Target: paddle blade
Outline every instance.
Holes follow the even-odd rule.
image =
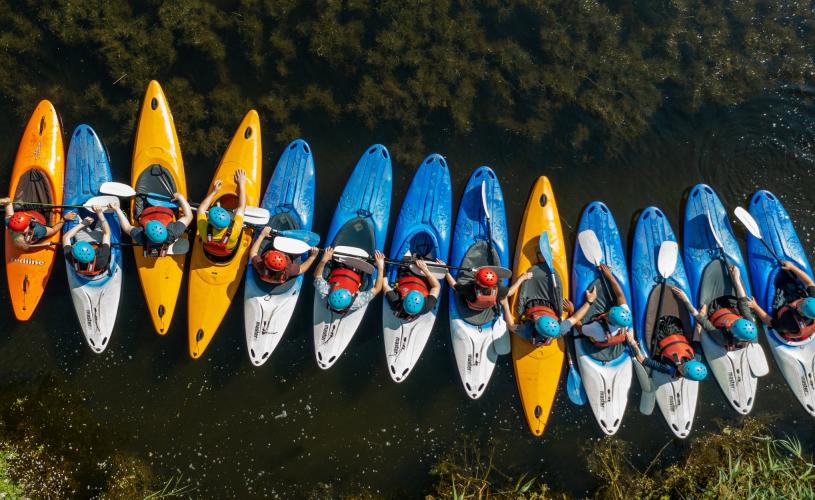
[[[428,264],[428,269],[432,275],[438,279],[442,279],[445,277],[446,273],[443,268],[433,267]],[[409,267],[412,273],[418,276],[424,276],[425,274],[414,263],[410,263]]]
[[[342,256],[337,256],[335,253],[334,260],[340,262],[365,274],[372,275],[374,271],[374,266],[367,262],[358,258],[354,257]]]
[[[570,365],[567,380],[567,394],[571,402],[576,405],[581,406],[586,404],[587,398],[580,374],[572,365]]]
[[[746,347],[747,351],[747,357],[750,370],[754,376],[759,377],[766,376],[769,372],[769,366],[764,352],[761,346],[757,343],[753,342]]]
[[[539,238],[539,249],[542,257],[544,261],[552,271],[553,269],[553,260],[551,247],[547,231],[543,231]]]
[[[642,391],[641,396],[639,410],[643,415],[652,415],[656,401],[656,393],[652,392]]]
[[[260,226],[266,225],[269,221],[270,215],[269,211],[263,208],[247,206],[244,212],[244,222],[251,225]]]
[[[678,258],[678,244],[674,241],[664,241],[660,246],[658,255],[657,264],[658,271],[661,277],[666,280],[674,273]]]
[[[511,344],[509,331],[505,328],[503,330],[495,328],[493,330],[493,345],[495,350],[498,355],[505,355],[511,353]]]
[[[299,255],[307,252],[310,250],[311,246],[307,243],[301,240],[290,238],[283,236],[274,237],[273,246],[275,249],[288,254],[295,255]]]
[[[107,213],[113,210],[107,208],[109,204],[115,203],[119,203],[118,197],[111,195],[106,195],[104,196],[99,196],[93,197],[87,200],[83,205],[86,209],[92,210],[94,206],[100,206],[104,208]]]
[[[170,201],[168,197],[161,195],[156,195],[151,193],[146,196],[147,203],[151,206],[161,207],[174,209],[178,208],[178,204],[172,201]]]
[[[283,236],[300,240],[305,242],[313,247],[318,245],[320,241],[320,236],[313,232],[306,230],[295,229],[291,230],[278,231],[278,233]]]
[[[336,246],[334,250],[335,250],[335,255],[341,255],[366,259],[370,258],[370,254],[365,250],[357,247],[345,246]]]
[[[105,182],[100,185],[99,192],[102,194],[126,198],[136,196],[136,191],[129,185],[116,182]]]
[[[651,379],[648,373],[643,365],[637,361],[633,360],[634,369],[642,391],[643,393],[648,392],[653,392],[654,390]]]
[[[578,243],[586,259],[587,260],[596,266],[598,266],[602,263],[603,255],[599,241],[594,231],[589,229],[590,230],[585,230],[578,234]]]
[[[756,221],[750,213],[741,206],[737,206],[734,211],[734,214],[739,221],[740,221],[752,236],[758,239],[762,239],[761,231]]]

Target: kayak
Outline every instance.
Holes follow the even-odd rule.
[[[49,101],[44,100],[39,102],[27,124],[20,142],[11,175],[9,196],[17,203],[33,202],[61,205],[63,196],[64,152],[62,135],[59,118],[55,109]],[[12,306],[16,319],[24,322],[32,316],[41,299],[53,268],[57,250],[57,245],[42,247],[33,250],[23,251],[14,246],[7,229],[5,237],[6,272]],[[50,227],[60,220],[59,212],[46,208],[38,209]],[[55,244],[59,242],[60,236],[58,232],[46,241]]]
[[[372,258],[375,250],[383,251],[390,211],[392,184],[391,155],[385,146],[375,145],[367,149],[358,162],[347,182],[335,211],[327,234],[326,243],[333,247],[342,246],[359,248]],[[363,318],[367,305],[343,314],[336,313],[328,308],[327,301],[315,292],[313,306],[313,326],[316,358],[320,369],[328,369],[334,364],[347,347]],[[376,275],[376,270],[364,278],[359,291],[369,291],[374,286]],[[323,277],[327,278],[333,265],[331,261],[325,268]]]
[[[204,235],[197,234],[194,240],[190,265],[188,296],[188,331],[190,355],[194,359],[201,357],[212,339],[224,317],[240,285],[242,273],[247,262],[249,247],[252,241],[252,229],[248,227],[232,229],[243,231],[231,256],[214,258],[204,250]],[[208,188],[208,193],[216,181],[222,181],[222,186],[212,204],[228,209],[238,207],[238,189],[234,179],[236,171],[242,168],[246,173],[246,206],[257,206],[259,202],[262,164],[262,148],[259,116],[255,110],[249,110],[239,125],[224,154]]]
[[[165,184],[186,197],[187,189],[182,157],[174,123],[166,98],[158,82],[152,80],[148,86],[142,106],[135,138],[131,179],[132,187],[143,195],[150,192],[171,196]],[[163,335],[167,333],[172,320],[182,281],[186,259],[186,254],[167,255],[160,257],[145,256],[142,247],[134,247],[135,262],[150,316],[157,334]],[[131,223],[136,225],[138,200],[134,198],[131,208]]]
[[[390,260],[401,260],[407,255],[419,255],[431,260],[438,258],[446,262],[449,254],[452,207],[452,193],[450,175],[447,163],[441,155],[432,154],[423,161],[416,172],[405,196],[395,228],[391,245]],[[428,340],[437,316],[438,301],[434,310],[408,322],[398,317],[387,301],[383,300],[384,345],[389,374],[396,383],[405,380],[417,362]],[[399,266],[391,266],[387,274],[390,285],[397,283]]]
[[[453,236],[450,264],[457,267],[475,268],[487,265],[497,265],[505,268],[509,267],[507,232],[504,199],[500,184],[493,170],[485,165],[474,171],[465,188],[459,208]],[[495,343],[509,343],[507,328],[499,306],[485,311],[474,311],[468,308],[464,300],[451,289],[449,293],[449,308],[452,344],[459,373],[466,392],[470,398],[477,399],[483,394],[494,370],[499,355]],[[474,273],[470,271],[452,271],[453,277],[470,281],[474,279]],[[491,216],[488,228],[482,197],[482,189],[486,190],[487,206]]]
[[[684,214],[684,248],[685,265],[694,303],[699,307],[715,299],[713,291],[712,279],[703,279],[706,272],[727,276],[723,256],[728,263],[739,267],[747,296],[751,294],[744,261],[725,209],[720,200],[712,188],[704,184],[697,184],[689,193]],[[712,371],[727,400],[736,411],[747,415],[752,409],[757,389],[757,378],[750,370],[746,348],[729,351],[704,330],[701,335],[702,349]],[[723,293],[734,294],[728,277]],[[720,251],[712,230],[716,232],[725,252]]]
[[[305,141],[298,139],[288,145],[279,160],[265,191],[260,207],[268,209],[271,215],[269,226],[277,230],[297,229],[311,230],[313,221],[315,184],[315,168],[311,148]],[[245,333],[250,360],[256,367],[264,364],[280,341],[294,311],[304,279],[303,274],[280,285],[269,284],[259,279],[250,262],[247,266],[244,302]],[[303,261],[302,255],[294,260]]]
[[[116,213],[105,213],[111,233],[110,262],[107,271],[95,276],[84,276],[78,273],[70,262],[65,260],[71,297],[86,341],[94,352],[101,353],[107,347],[116,319],[121,295],[123,274],[122,268],[121,229]],[[79,125],[72,134],[67,154],[65,174],[64,201],[66,205],[82,205],[91,198],[99,195],[101,183],[113,181],[107,152],[95,131],[89,125]],[[71,208],[64,211],[78,213],[78,219],[64,221],[63,233],[69,231],[85,217],[97,217],[92,210]],[[81,230],[75,239],[101,243],[102,233],[100,227],[93,231]]]
[[[589,403],[597,421],[604,433],[612,436],[619,429],[626,407],[632,379],[632,364],[627,347],[618,355],[607,359],[595,353],[590,341],[579,336],[575,341],[577,361]],[[584,210],[577,229],[578,234],[586,230],[593,230],[600,244],[603,256],[602,263],[608,265],[625,294],[627,303],[631,304],[627,268],[620,235],[612,213],[604,203],[596,201],[589,204]],[[594,310],[590,309],[586,322],[596,313],[602,313],[615,304],[612,293],[596,266],[587,260],[579,244],[574,249],[572,273],[573,301],[576,310],[585,302],[585,291],[594,284],[598,293]]]
[[[681,321],[685,337],[690,343],[693,339],[693,319],[684,303],[675,296],[669,287],[676,286],[683,290],[689,298],[690,290],[682,259],[678,256],[674,272],[665,280],[660,276],[657,265],[660,248],[665,241],[676,242],[676,238],[666,215],[658,207],[649,207],[644,210],[637,219],[634,235],[631,256],[631,272],[632,308],[636,337],[643,353],[650,357],[654,354],[655,341],[653,337],[657,322],[662,316],[673,316]],[[651,370],[649,381],[640,380],[641,386],[654,388],[656,402],[671,431],[679,438],[686,438],[691,431],[698,398],[699,382],[682,377],[674,377],[656,370]],[[636,369],[638,377],[646,376],[645,370]]]
[[[764,240],[782,261],[791,261],[811,277],[813,273],[804,248],[801,243],[790,217],[780,200],[768,191],[759,191],[753,195],[749,205],[749,211],[758,224]],[[772,353],[788,384],[799,401],[809,414],[815,416],[815,374],[812,369],[815,365],[815,335],[798,342],[787,341],[772,329],[765,326],[768,341]],[[776,259],[759,240],[748,233],[747,242],[747,251],[752,281],[756,299],[761,307],[770,314],[775,310],[774,301],[777,289],[777,279],[786,277],[779,273],[780,267]]]
[[[569,289],[566,248],[558,210],[551,184],[547,177],[541,176],[536,181],[531,191],[519,230],[513,270],[516,277],[532,269],[536,280],[539,273],[547,288],[552,286],[550,270],[543,262],[539,242],[540,235],[546,231],[552,252],[552,264],[557,286],[552,289],[558,299],[568,298]],[[565,343],[563,337],[547,345],[533,346],[529,339],[514,333],[511,338],[513,365],[520,399],[529,428],[533,435],[542,436],[553,407],[563,366]],[[513,298],[511,308],[516,323],[520,321],[519,309],[523,308],[520,298],[524,295],[524,290],[530,282],[526,282]]]

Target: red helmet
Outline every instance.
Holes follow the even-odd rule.
[[[29,226],[32,218],[30,215],[22,213],[15,213],[10,219],[8,223],[8,227],[15,232],[22,232],[26,230]]]
[[[286,255],[279,251],[274,250],[266,253],[264,257],[264,264],[270,269],[274,271],[281,271],[285,269],[287,264],[287,260]]]
[[[495,272],[488,268],[482,268],[477,271],[475,279],[478,285],[482,287],[490,287],[495,286],[498,282],[498,277]]]

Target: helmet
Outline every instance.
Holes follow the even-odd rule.
[[[264,256],[264,263],[266,267],[274,271],[281,271],[286,268],[287,260],[285,254],[279,251],[274,250],[267,252]]]
[[[155,244],[159,244],[164,243],[167,239],[168,235],[167,228],[161,223],[159,221],[151,220],[146,224],[145,229],[145,233],[150,242]]]
[[[706,366],[702,362],[695,360],[690,360],[684,363],[683,374],[687,379],[695,381],[701,381],[705,379],[708,372]]]
[[[329,306],[336,311],[341,311],[347,309],[351,305],[353,298],[351,294],[348,290],[342,288],[338,288],[329,293],[328,300]]]
[[[488,268],[482,268],[477,271],[475,279],[478,285],[484,287],[490,287],[495,286],[498,282],[498,278],[495,272]]]
[[[539,317],[535,321],[535,329],[539,335],[549,337],[558,337],[560,334],[560,325],[557,319],[544,315]]]
[[[96,251],[90,243],[86,241],[79,241],[74,244],[71,249],[72,256],[79,262],[84,264],[88,264],[94,260],[96,255]]]
[[[798,308],[801,314],[806,317],[811,319],[815,319],[815,298],[811,297],[806,297],[800,304]]]
[[[8,223],[8,227],[15,232],[22,232],[26,230],[30,224],[32,216],[24,213],[15,213],[10,219]]]
[[[739,320],[734,321],[730,328],[730,331],[737,340],[744,341],[754,341],[757,337],[757,329],[755,323],[743,318],[737,319]]]
[[[632,324],[632,318],[631,314],[629,310],[621,306],[614,306],[609,310],[608,317],[608,321],[614,326],[622,328],[625,327],[630,327]]]
[[[218,206],[215,206],[210,208],[207,215],[208,217],[208,221],[215,229],[220,230],[227,228],[231,220],[229,212],[223,208]]]
[[[425,304],[425,299],[423,295],[418,291],[412,290],[405,296],[402,302],[402,306],[405,312],[410,315],[416,315],[421,311]]]

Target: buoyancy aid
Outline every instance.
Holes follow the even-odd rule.
[[[231,223],[222,237],[217,240],[213,238],[213,227],[210,225],[207,226],[207,231],[206,240],[203,244],[206,253],[218,257],[228,257],[233,253],[234,249],[228,249],[227,244],[232,233],[234,225],[235,224]]]
[[[491,287],[491,288],[488,294],[482,293],[482,288],[476,285],[475,288],[475,301],[467,300],[467,304],[470,309],[477,311],[482,311],[490,309],[496,306],[497,302],[498,291],[498,287]]]
[[[411,291],[417,291],[421,293],[423,297],[428,297],[429,291],[427,284],[423,278],[412,274],[406,274],[406,275],[399,277],[396,284],[397,290],[403,300]]]
[[[608,312],[595,315],[590,322],[598,322],[604,330],[606,338],[604,341],[597,341],[590,337],[592,344],[597,347],[607,347],[623,343],[626,339],[622,328],[618,328],[615,334],[611,333],[610,325],[608,321]]]
[[[150,206],[142,210],[138,219],[141,227],[146,227],[147,223],[151,221],[155,221],[159,222],[166,227],[176,220],[175,213],[171,208],[158,206]],[[145,237],[144,256],[165,256],[171,243],[165,242],[161,244],[152,243],[149,239]]]
[[[269,270],[263,262],[263,258],[266,253],[274,250],[270,245],[266,250],[261,253],[259,262],[253,263],[254,270],[260,279],[265,282],[271,284],[281,284],[287,281],[289,277],[287,274],[286,270],[292,261],[289,255],[285,254],[287,266],[283,271],[276,273]]]
[[[332,290],[334,289],[341,288],[348,290],[353,295],[357,293],[361,286],[362,280],[361,275],[352,269],[338,266],[332,269],[327,280]]]
[[[720,330],[728,330],[736,320],[743,318],[736,309],[724,307],[715,311],[709,316],[709,320],[713,325],[716,328]]]
[[[780,333],[787,341],[801,341],[807,339],[815,333],[815,321],[804,317],[798,312],[797,307],[805,299],[801,298],[783,306],[777,311],[776,316],[778,319],[788,312],[792,313],[798,327],[798,332],[788,332]]]
[[[694,359],[695,354],[690,344],[685,336],[680,334],[665,335],[665,337],[658,341],[657,345],[661,357],[674,363],[677,364]]]
[[[541,316],[548,316],[557,319],[559,319],[558,315],[555,310],[547,306],[543,305],[535,305],[530,307],[526,308],[522,316],[522,321],[533,320]]]

